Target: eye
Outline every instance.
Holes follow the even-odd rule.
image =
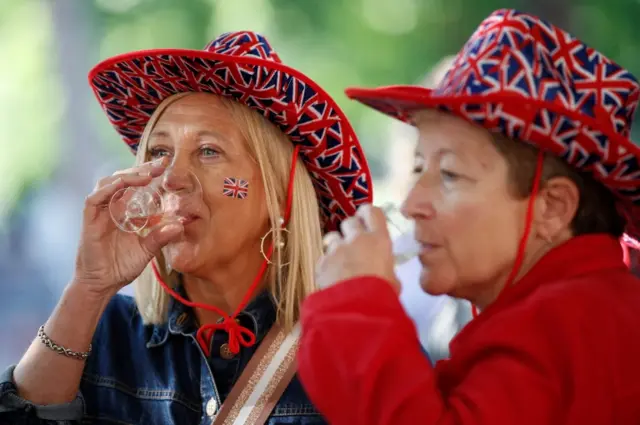
[[[214,158],[220,155],[220,152],[216,149],[211,147],[205,146],[200,149],[200,153],[203,157],[210,158]]]
[[[422,158],[415,158],[412,170],[412,174],[414,175],[421,174],[424,172],[424,162]]]
[[[443,168],[440,172],[441,177],[444,182],[453,182],[457,181],[460,177],[460,175],[451,171],[444,169]]]
[[[169,151],[163,148],[155,147],[157,148],[151,148],[149,151],[149,155],[151,159],[155,159],[163,157],[169,155]]]

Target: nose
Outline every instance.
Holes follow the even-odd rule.
[[[196,187],[195,176],[188,168],[182,167],[178,167],[174,164],[166,169],[161,186],[168,192],[182,192],[189,193],[194,191]]]
[[[436,213],[434,206],[431,190],[419,181],[418,181],[409,192],[401,206],[400,210],[404,217],[415,221],[434,218]]]

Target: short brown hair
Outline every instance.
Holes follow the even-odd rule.
[[[579,190],[579,205],[575,216],[571,224],[571,229],[574,236],[595,233],[607,233],[617,237],[622,236],[626,225],[626,219],[618,212],[615,195],[602,184],[589,175],[576,170],[560,158],[552,154],[545,153],[541,181],[541,185],[555,177],[567,177],[576,184]],[[525,198],[531,194],[535,173],[538,152],[538,148],[524,142],[510,139],[499,133],[492,133],[494,145],[507,161],[510,185],[513,191],[513,195],[519,198]]]

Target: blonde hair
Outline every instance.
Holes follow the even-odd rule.
[[[259,167],[265,189],[267,209],[271,225],[272,240],[286,240],[284,249],[275,249],[266,277],[269,290],[276,302],[278,321],[288,332],[299,319],[300,305],[303,299],[315,290],[314,275],[315,264],[322,252],[322,239],[319,206],[311,178],[301,160],[297,161],[293,186],[293,198],[290,218],[287,227],[288,233],[280,232],[280,217],[283,217],[294,145],[286,135],[260,114],[237,102],[220,97],[224,105],[231,113],[248,145],[250,155]],[[157,282],[150,263],[134,282],[135,300],[144,323],[160,324],[166,321],[170,297]],[[164,100],[157,108],[147,124],[141,137],[136,156],[136,165],[148,161],[147,147],[149,136],[161,115],[174,102],[193,93],[181,93]],[[161,277],[172,288],[179,283],[178,272],[169,270],[161,253],[156,259]]]

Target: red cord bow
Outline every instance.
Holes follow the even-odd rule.
[[[196,335],[197,340],[207,357],[210,355],[210,342],[215,331],[219,329],[227,332],[229,336],[229,349],[234,355],[240,352],[240,346],[247,347],[251,347],[256,342],[256,338],[255,334],[245,327],[238,324],[235,319],[231,317],[227,317],[222,323],[210,324],[204,325],[199,328]]]

